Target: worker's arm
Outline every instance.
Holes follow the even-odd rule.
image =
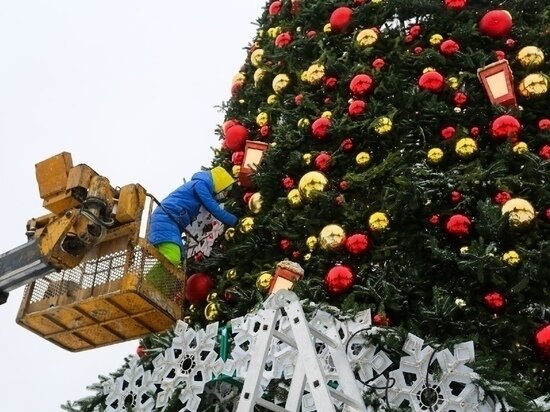
[[[238,218],[224,209],[222,209],[212,194],[210,190],[207,185],[201,182],[197,182],[194,188],[196,194],[205,208],[217,219],[223,223],[230,226],[234,226],[238,223]]]

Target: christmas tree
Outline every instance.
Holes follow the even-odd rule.
[[[233,188],[224,206],[242,218],[237,228],[227,228],[207,253],[195,252],[187,261],[186,323],[199,328],[217,320],[222,325],[257,309],[268,296],[278,262],[298,263],[305,272],[292,289],[308,306],[337,308],[340,314],[352,315],[370,308],[376,335],[372,339],[398,363],[405,337],[411,332],[436,348],[451,348],[458,343],[471,340],[475,346],[475,360],[469,364],[478,376],[476,383],[500,410],[545,410],[544,398],[550,394],[550,198],[548,167],[550,156],[550,96],[549,92],[550,6],[544,0],[352,0],[277,0],[267,3],[245,63],[234,78],[230,98],[223,105],[226,122],[217,129],[221,143],[212,163],[232,171],[242,184]],[[143,358],[145,370],[153,367],[150,359],[170,344],[171,335],[145,339],[150,356]],[[73,405],[74,410],[92,410],[106,398],[101,394]],[[397,406],[405,410],[440,410],[424,399],[425,409],[415,409],[410,401]],[[371,398],[366,384],[366,404],[382,409],[388,406]],[[255,148],[264,155],[251,163],[243,159]],[[175,401],[166,410],[180,410],[182,406]],[[204,400],[200,410],[209,408]]]

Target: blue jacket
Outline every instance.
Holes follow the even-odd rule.
[[[162,207],[156,207],[151,216],[150,221],[149,230],[147,238],[148,242],[154,245],[165,242],[171,242],[179,245],[183,252],[183,245],[181,237],[185,227],[192,223],[199,213],[200,206],[204,206],[212,215],[223,223],[230,226],[235,226],[238,221],[237,217],[221,208],[218,202],[215,198],[215,194],[214,184],[211,171],[202,171],[194,174],[189,182],[185,183],[167,196],[161,203]],[[170,213],[174,220],[165,213],[163,209]]]

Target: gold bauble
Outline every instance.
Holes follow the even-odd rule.
[[[239,224],[239,231],[242,233],[249,233],[253,230],[254,226],[254,218],[252,217],[246,217],[242,219],[241,220]]]
[[[250,198],[248,202],[248,207],[251,212],[255,214],[257,214],[261,211],[262,205],[262,197],[260,193],[261,192],[255,192]]]
[[[455,151],[459,157],[465,159],[470,157],[477,152],[478,148],[477,144],[475,140],[469,137],[460,138],[456,143],[455,147]]]
[[[218,319],[220,315],[220,307],[218,303],[214,302],[209,302],[206,306],[204,310],[204,315],[207,321],[214,321]]]
[[[303,159],[305,165],[310,165],[312,160],[312,155],[309,153],[307,153],[302,156],[302,160]]]
[[[218,293],[214,291],[212,292],[210,292],[207,296],[207,302],[216,302],[218,299]]]
[[[315,236],[309,236],[306,240],[306,246],[307,246],[309,251],[314,251],[318,244],[318,238]]]
[[[239,165],[233,165],[232,168],[232,173],[233,177],[238,178],[240,174],[241,168],[241,166]]]
[[[346,238],[346,234],[343,228],[336,224],[331,224],[324,227],[321,231],[319,235],[319,244],[321,248],[326,251],[330,251],[337,250],[342,247],[345,242]]]
[[[512,250],[505,252],[502,257],[502,259],[506,264],[510,266],[514,266],[518,264],[521,260],[519,255],[515,250]]]
[[[469,247],[467,246],[462,246],[459,250],[460,254],[463,255],[463,256],[468,254],[469,252]]]
[[[365,166],[369,164],[370,163],[371,157],[369,153],[365,152],[361,152],[357,154],[355,160],[357,165],[361,166]]]
[[[519,198],[515,198],[507,201],[502,207],[501,211],[503,215],[509,213],[508,217],[509,223],[512,227],[517,228],[523,227],[528,225],[532,222],[535,217],[535,211],[531,203],[524,199]]]
[[[225,239],[228,240],[228,241],[233,239],[235,235],[235,228],[231,227],[229,228],[227,228],[224,234]]]
[[[307,73],[307,81],[312,84],[317,84],[321,82],[325,75],[325,68],[323,65],[319,64],[313,64],[308,68]]]
[[[462,308],[466,306],[466,304],[465,300],[460,298],[456,298],[455,301],[455,305],[460,308]]]
[[[539,67],[544,61],[545,57],[543,51],[539,48],[535,46],[526,46],[519,50],[518,55],[517,53],[517,58],[521,65],[525,68],[529,68],[531,69]]]
[[[269,28],[267,32],[267,33],[269,37],[274,39],[275,38],[280,34],[282,33],[282,29],[280,26],[276,26],[278,27]]]
[[[378,39],[378,34],[375,30],[371,29],[364,29],[358,33],[356,40],[359,45],[363,47],[370,46],[374,44]]]
[[[323,27],[323,32],[326,33],[331,33],[332,29],[332,27],[330,23],[326,23]]]
[[[269,95],[267,99],[267,103],[271,105],[272,104],[274,104],[277,100],[277,96],[274,94],[270,94],[272,95]]]
[[[369,223],[369,228],[373,231],[382,231],[387,229],[389,225],[389,219],[386,213],[382,212],[374,212],[369,218],[368,225]]]
[[[432,67],[427,67],[423,69],[422,73],[424,74],[429,72],[433,72],[437,70],[436,69]]]
[[[250,61],[251,59],[251,64],[256,67],[259,67],[262,63],[264,54],[264,50],[262,49],[255,49],[251,54]]]
[[[263,272],[258,275],[258,276],[256,280],[256,287],[260,292],[264,292],[268,290],[270,286],[273,276],[270,272]]]
[[[299,190],[297,189],[293,189],[288,192],[287,197],[288,203],[289,203],[291,207],[298,207],[302,205],[303,200]]]
[[[298,124],[297,122],[298,127],[303,128],[308,128],[310,125],[310,120],[306,118],[301,118],[300,120],[299,118]]]
[[[374,123],[374,128],[375,132],[381,135],[389,133],[392,129],[393,123],[392,125],[392,120],[388,117],[383,116],[377,119]]]
[[[265,76],[266,71],[265,70],[261,68],[257,68],[255,72],[254,73],[253,77],[255,85],[255,86],[259,86],[258,85]]]
[[[332,119],[332,112],[328,111],[324,111],[321,115],[322,118]]]
[[[281,93],[288,85],[290,81],[288,75],[284,74],[278,74],[273,80],[272,84],[273,90],[277,93]]]
[[[236,268],[232,268],[228,270],[227,269],[225,276],[227,280],[233,281],[237,279],[238,275]]]
[[[512,149],[514,153],[519,154],[524,154],[528,152],[529,152],[529,148],[526,142],[518,142],[518,143],[514,145]]]
[[[184,316],[182,320],[184,320],[182,321],[188,325],[191,325],[192,321],[192,317],[190,316]]]
[[[321,192],[325,190],[328,184],[328,180],[324,174],[320,172],[316,171],[307,172],[299,181],[299,189],[302,196],[306,199],[310,199],[317,192]]]
[[[457,90],[460,86],[460,83],[458,78],[454,77],[449,77],[446,81],[447,86],[451,89],[453,90]]]
[[[309,261],[311,259],[312,255],[311,253],[308,253],[303,256],[304,261]]]
[[[431,164],[436,164],[440,163],[443,159],[444,154],[442,150],[438,148],[433,148],[428,151],[427,156],[427,161]]]
[[[306,70],[302,72],[300,76],[300,80],[303,82],[309,82],[308,71]]]
[[[265,112],[261,112],[257,115],[256,120],[257,125],[261,127],[267,124],[269,119],[268,114]]]
[[[245,74],[241,72],[235,74],[232,79],[232,84],[236,83],[240,83],[244,82],[245,78]]]
[[[543,74],[539,73],[533,73],[525,77],[520,83],[518,87],[518,90],[521,95],[525,97],[536,97],[541,96],[547,93],[548,89],[548,77]]]
[[[194,313],[198,310],[197,309],[196,305],[192,304],[191,304],[188,309],[190,313]]]
[[[440,44],[443,40],[443,36],[439,34],[435,34],[430,37],[429,41],[432,46],[436,46]]]

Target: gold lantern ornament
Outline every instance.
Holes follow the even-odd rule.
[[[357,165],[362,167],[367,166],[370,162],[371,161],[371,157],[369,153],[365,152],[359,152],[356,156],[355,160]]]
[[[301,206],[303,202],[302,197],[299,190],[297,189],[291,189],[287,195],[287,199],[290,206],[293,207],[299,207]]]
[[[365,29],[360,31],[356,37],[356,41],[360,46],[365,47],[372,46],[378,39],[378,34],[375,30],[368,28],[370,29]]]
[[[224,234],[225,239],[228,241],[232,240],[234,238],[235,234],[235,228],[231,227],[229,228],[227,228]]]
[[[477,142],[473,139],[469,137],[465,137],[460,139],[456,142],[455,151],[460,158],[466,159],[472,156],[476,153],[478,149]]]
[[[375,120],[374,125],[373,124],[374,129],[377,134],[382,135],[389,133],[392,129],[393,125],[392,120],[388,117],[384,116]]]
[[[279,94],[280,93],[289,85],[290,81],[289,76],[285,74],[279,74],[273,79],[272,83],[272,87],[275,93]]]
[[[427,159],[428,163],[433,164],[440,164],[443,159],[444,155],[443,151],[439,148],[433,148],[428,151],[427,155]]]
[[[386,213],[382,212],[375,212],[370,216],[368,221],[369,227],[372,231],[377,232],[383,231],[387,229],[389,225],[389,219]]]
[[[273,276],[270,272],[264,271],[266,272],[261,272],[258,276],[256,280],[256,287],[260,292],[264,292],[268,290],[271,284],[273,277]]]
[[[513,106],[517,106],[514,90],[514,83],[513,74],[507,60],[503,59],[488,65],[477,70],[477,76],[483,87],[491,103],[495,105]]]
[[[248,202],[248,207],[251,212],[255,214],[261,213],[260,212],[262,208],[262,197],[260,192],[255,192],[250,198]]]
[[[322,192],[326,190],[328,184],[328,180],[326,176],[322,173],[317,171],[307,172],[299,181],[299,190],[304,199],[310,199],[318,192]]]
[[[291,290],[296,282],[300,280],[304,276],[304,271],[302,267],[297,263],[289,260],[285,260],[278,263],[276,267],[274,276],[270,283],[269,292],[271,294],[283,289],[287,290]]]
[[[543,51],[539,48],[535,46],[526,46],[519,50],[517,55],[517,59],[522,67],[532,69],[538,67],[544,63],[545,57]]]
[[[502,215],[509,214],[508,218],[510,226],[514,228],[520,228],[528,226],[535,218],[535,211],[533,207],[530,202],[524,199],[518,198],[514,198],[507,201],[502,207],[501,211]]]
[[[545,95],[548,91],[548,77],[541,73],[533,73],[525,77],[520,83],[518,87],[518,90],[521,95],[528,98],[537,97]]]
[[[346,238],[346,234],[343,228],[336,224],[331,224],[324,227],[321,231],[319,237],[319,244],[321,248],[326,251],[332,251],[340,249],[344,245]]]
[[[244,234],[250,233],[253,230],[254,226],[254,218],[252,217],[246,217],[242,219],[241,220],[239,224],[239,231]]]
[[[206,305],[206,306],[204,310],[204,315],[207,321],[213,321],[217,320],[220,316],[220,312],[221,312],[219,303],[215,302],[211,302]]]

